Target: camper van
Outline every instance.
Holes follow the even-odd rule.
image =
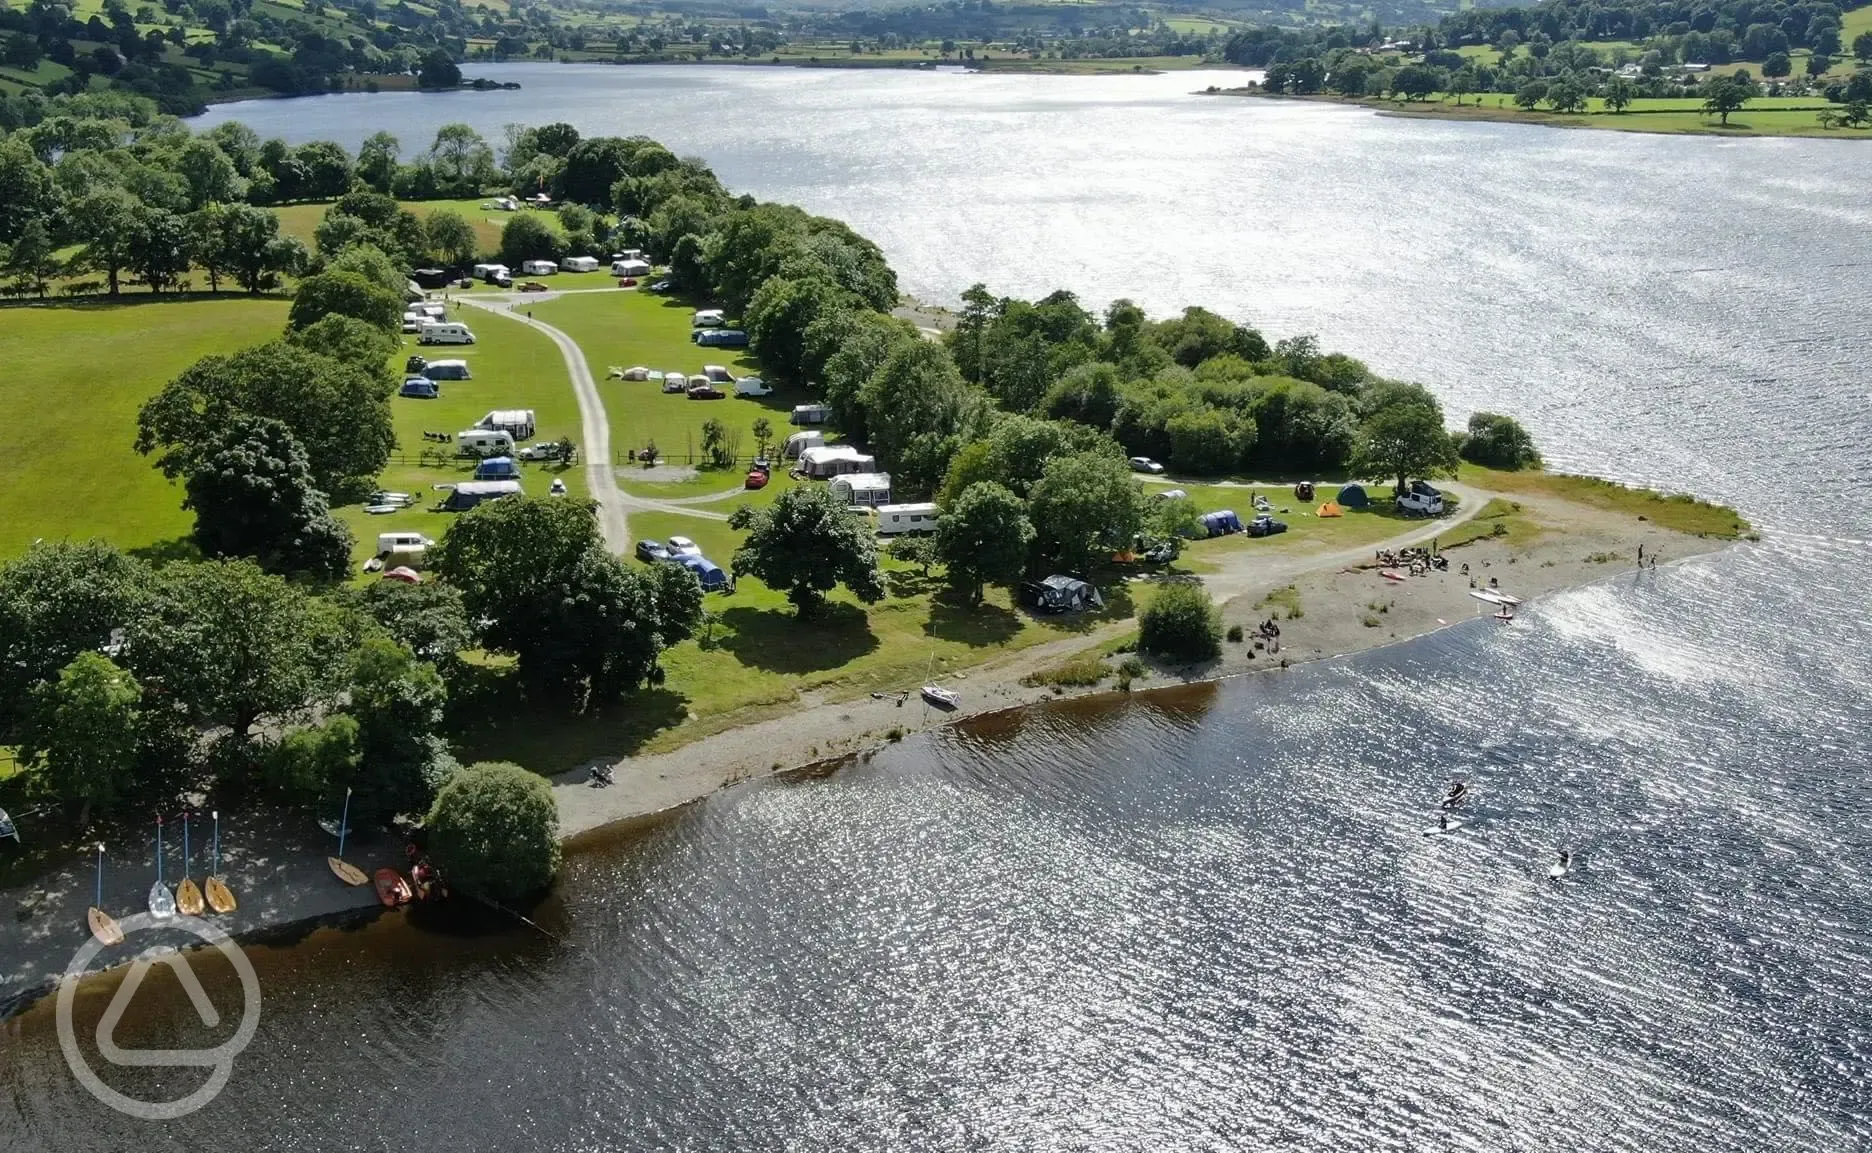
[[[396,558],[398,563],[407,563],[412,560],[419,562],[426,550],[434,541],[418,532],[407,531],[403,532],[387,532],[378,534],[376,555],[381,558]]]
[[[528,260],[523,262],[521,271],[523,275],[535,276],[550,275],[558,272],[558,266],[555,262],[548,260]]]
[[[735,383],[735,391],[738,396],[758,397],[770,395],[774,390],[765,384],[762,378],[754,376],[739,378]]]
[[[790,416],[790,423],[797,425],[823,424],[831,419],[831,411],[829,406],[820,404],[795,405]]]
[[[475,422],[478,429],[503,431],[517,440],[529,439],[535,435],[535,411],[529,410],[492,410]]]
[[[700,347],[716,347],[733,348],[748,347],[749,337],[745,331],[733,329],[717,328],[696,331],[692,333],[692,341]]]
[[[422,374],[432,381],[457,380],[467,380],[472,378],[467,361],[456,359],[447,359],[427,362],[421,368]]]
[[[505,287],[511,284],[511,270],[503,264],[476,265],[478,278],[488,284]]]
[[[652,270],[652,266],[646,261],[635,258],[622,258],[612,262],[610,269],[611,275],[618,277],[641,277],[648,276]]]
[[[725,324],[725,317],[722,310],[716,309],[696,310],[692,318],[692,328],[718,327]]]
[[[456,434],[457,453],[460,457],[481,458],[512,455],[514,448],[514,438],[504,430],[470,429]]]
[[[937,530],[938,513],[936,503],[883,504],[876,507],[878,522],[877,531],[879,535],[891,535],[933,533]]]
[[[465,324],[456,323],[432,323],[424,325],[417,334],[418,344],[475,344],[475,335]]]
[[[563,265],[565,271],[579,273],[593,272],[599,268],[599,263],[595,258],[582,256],[568,258]]]

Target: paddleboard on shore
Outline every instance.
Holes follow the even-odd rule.
[[[366,875],[354,866],[336,857],[328,857],[328,865],[336,877],[347,885],[354,887],[362,886],[368,883]]]
[[[1425,828],[1421,831],[1426,836],[1437,836],[1455,832],[1464,826],[1468,821],[1461,819],[1452,818],[1448,823],[1446,828],[1434,825]]]
[[[86,914],[89,928],[94,938],[102,945],[111,946],[122,943],[124,935],[118,923],[99,908],[91,907]]]
[[[1395,569],[1384,569],[1380,574],[1383,578],[1394,581],[1403,581],[1407,578],[1405,574]]]
[[[198,918],[204,911],[204,902],[202,892],[192,879],[186,877],[176,890],[175,899],[178,910],[184,915]]]
[[[164,883],[158,882],[151,887],[148,899],[149,914],[157,919],[166,919],[174,916],[177,910],[175,897]]]
[[[229,914],[236,910],[237,902],[233,893],[221,878],[211,876],[206,879],[204,888],[207,904],[216,914]]]
[[[1500,599],[1499,595],[1488,589],[1477,588],[1469,590],[1469,594],[1474,598],[1490,604],[1501,605],[1505,603]]]

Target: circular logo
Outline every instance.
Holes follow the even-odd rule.
[[[247,1048],[257,1033],[260,1005],[259,980],[251,964],[226,931],[204,919],[182,916],[158,920],[145,913],[128,917],[119,924],[126,938],[152,928],[181,929],[223,953],[239,976],[243,993],[242,1017],[234,1036],[214,1048],[195,1050],[124,1050],[115,1044],[114,1031],[152,964],[168,964],[206,1027],[216,1028],[222,1016],[211,1002],[183,952],[160,946],[137,956],[96,1028],[98,1055],[111,1064],[124,1067],[191,1067],[212,1069],[205,1084],[177,1101],[150,1103],[131,1098],[106,1085],[92,1070],[79,1049],[72,1016],[77,987],[104,946],[93,937],[77,950],[62,976],[56,1002],[56,1029],[67,1063],[78,1080],[99,1101],[122,1114],[147,1120],[172,1120],[192,1114],[212,1102],[230,1080],[234,1060]]]

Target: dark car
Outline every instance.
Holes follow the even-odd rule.
[[[696,385],[687,390],[688,399],[699,400],[711,400],[722,399],[726,396],[721,390],[708,385]]]
[[[667,293],[673,290],[673,285],[671,281],[667,279],[662,279],[649,284],[647,290],[653,293]]]
[[[404,369],[406,374],[413,375],[422,373],[428,363],[425,357],[418,355],[412,355],[407,358]]]
[[[448,270],[434,268],[415,269],[409,276],[420,288],[433,290],[443,288],[450,284],[454,277]]]
[[[645,539],[637,542],[635,549],[635,554],[638,559],[647,563],[665,562],[671,560],[671,554],[665,546],[657,541]]]
[[[1274,535],[1287,531],[1289,526],[1285,522],[1263,515],[1256,518],[1247,525],[1246,532],[1250,537],[1262,537]]]

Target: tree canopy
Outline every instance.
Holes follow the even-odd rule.
[[[430,854],[452,885],[469,895],[497,902],[514,902],[536,894],[550,884],[562,860],[558,837],[558,810],[550,787],[544,779],[511,763],[483,762],[461,769],[440,789],[424,823]]]
[[[730,518],[731,527],[747,529],[747,536],[731,561],[736,578],[749,575],[786,594],[802,618],[811,616],[823,605],[825,594],[842,583],[858,600],[871,604],[883,598],[884,590],[875,537],[868,524],[851,516],[846,506],[823,487],[801,487],[787,490],[770,506],[761,510],[743,504]]]
[[[946,505],[938,526],[935,555],[943,562],[950,587],[970,605],[980,604],[986,584],[1015,582],[1023,574],[1035,533],[1020,496],[995,481],[977,481]]]

